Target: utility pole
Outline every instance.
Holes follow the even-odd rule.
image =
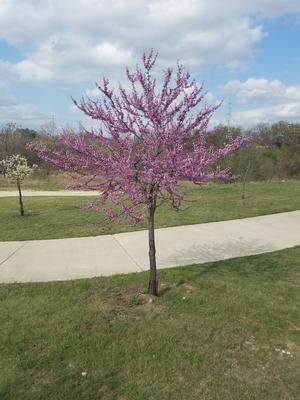
[[[230,101],[229,101],[228,105],[227,122],[227,131],[228,139],[231,139],[231,115],[232,105]]]
[[[55,113],[52,113],[50,119],[50,126],[51,134],[54,135],[55,131],[55,125],[56,127],[55,118],[56,118]]]

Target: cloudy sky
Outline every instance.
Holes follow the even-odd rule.
[[[54,118],[58,126],[86,121],[72,105],[71,96],[78,98],[85,92],[93,94],[94,83],[104,75],[112,78],[113,82],[124,80],[124,67],[134,65],[144,51],[153,48],[159,51],[160,67],[173,66],[179,58],[200,82],[204,81],[208,94],[207,98],[211,103],[223,98],[223,105],[214,118],[215,123],[221,122],[226,123],[229,114],[231,122],[249,126],[260,121],[269,122],[279,120],[300,121],[300,0],[160,0],[0,0],[0,124],[13,121],[24,127],[36,127]]]

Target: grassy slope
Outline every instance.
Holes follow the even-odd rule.
[[[29,190],[64,190],[70,179],[66,174],[60,173],[51,173],[49,176],[43,175],[39,171],[32,176],[33,177],[28,178],[22,182],[22,186],[24,190],[28,189]],[[16,184],[12,182],[0,175],[0,191],[7,190],[17,190]]]
[[[197,186],[185,185],[184,190],[187,201],[183,203],[183,209],[178,212],[171,210],[166,206],[160,207],[157,212],[156,221],[157,227],[163,227],[240,218],[300,209],[300,181],[288,181],[284,182],[253,182],[248,185],[248,194],[245,200],[240,200],[241,184],[221,185],[213,185],[201,188]],[[88,236],[109,233],[121,232],[146,228],[145,222],[133,227],[128,225],[121,225],[117,223],[107,223],[102,216],[91,211],[81,211],[80,206],[89,202],[89,198],[66,198],[52,197],[35,198],[31,197],[24,200],[27,217],[21,218],[18,213],[18,198],[0,198],[0,226],[6,228],[0,230],[0,240],[22,240]]]
[[[147,399],[232,400],[287,400],[300,398],[300,247],[279,252],[202,265],[159,271],[163,292],[156,302],[149,303],[146,296],[134,296],[143,289],[148,276],[144,273],[59,283],[0,285],[0,400],[78,400],[96,399],[133,400]]]

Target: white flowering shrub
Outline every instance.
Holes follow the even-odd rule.
[[[37,166],[36,165],[30,166],[28,164],[26,158],[19,155],[12,155],[1,161],[0,162],[0,167],[3,174],[5,178],[9,179],[14,182],[21,181],[32,174],[34,170]]]
[[[19,155],[12,155],[1,161],[0,162],[0,171],[4,176],[6,178],[11,180],[11,181],[16,183],[18,189],[19,195],[20,212],[21,216],[24,216],[24,207],[22,198],[21,185],[21,181],[22,181],[33,173],[34,169],[38,166],[35,165],[31,166],[28,165],[26,158]]]

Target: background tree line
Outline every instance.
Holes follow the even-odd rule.
[[[289,123],[285,121],[280,121],[272,124],[259,124],[252,128],[247,130],[234,126],[230,127],[222,125],[217,126],[211,136],[211,143],[218,147],[222,142],[227,141],[231,138],[240,135],[250,135],[254,138],[252,144],[238,151],[227,158],[223,163],[232,169],[233,174],[238,175],[243,179],[252,181],[259,180],[277,179],[296,178],[300,177],[300,123]]]
[[[300,178],[300,123],[289,123],[285,121],[280,121],[272,124],[261,123],[250,129],[244,129],[238,126],[217,125],[214,129],[209,137],[209,143],[216,147],[222,147],[223,144],[240,135],[251,135],[253,138],[253,143],[249,146],[238,151],[222,161],[222,166],[229,166],[232,170],[233,174],[240,176],[241,180],[262,180],[275,179]],[[36,130],[27,128],[21,128],[12,123],[8,123],[0,128],[0,159],[3,159],[14,154],[18,154],[26,158],[30,165],[36,164],[40,167],[38,173],[49,174],[54,167],[50,165],[38,158],[36,154],[27,149],[27,144],[32,141],[39,140],[49,141],[49,133],[55,133],[57,127],[45,125]],[[191,134],[191,147],[193,139]]]
[[[42,160],[33,152],[26,148],[28,144],[35,141],[43,141],[49,143],[49,141],[55,142],[55,140],[50,138],[49,134],[54,134],[57,130],[54,124],[46,124],[37,129],[22,128],[13,123],[8,123],[0,127],[0,160],[2,160],[13,155],[19,155],[26,158],[29,165],[36,165],[39,167],[36,172],[38,174],[44,175],[49,175],[53,167],[53,166]]]

